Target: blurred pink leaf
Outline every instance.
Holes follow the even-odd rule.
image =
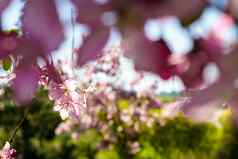
[[[15,32],[8,32],[10,33],[4,32],[0,32],[0,59],[7,57],[10,53],[14,53],[13,52],[18,46],[18,42],[17,33]]]
[[[16,101],[22,104],[24,104],[31,101],[35,94],[38,87],[39,73],[38,75],[37,69],[32,66],[33,65],[29,65],[21,64],[15,71],[16,77],[13,81],[12,87],[13,87],[14,94]]]
[[[179,67],[186,67],[186,65],[188,65],[186,70],[182,70],[185,72],[181,72],[177,71],[178,74],[181,78],[183,82],[187,88],[195,88],[203,83],[203,71],[206,65],[209,61],[208,62],[208,57],[207,53],[202,50],[195,50],[188,54],[186,62],[179,65],[185,65]]]
[[[55,2],[54,0],[33,0],[31,1],[27,1],[24,8],[22,17],[23,31],[25,34],[25,36],[28,36],[33,40],[37,41],[45,51],[44,53],[48,53],[58,48],[61,43],[64,39],[63,28],[60,22],[57,12]]]
[[[183,81],[186,87],[189,88],[195,88],[201,86],[203,83],[203,75],[204,69],[207,65],[210,62],[214,62],[218,65],[221,58],[224,54],[224,50],[221,45],[220,41],[219,41],[214,37],[211,36],[207,38],[203,38],[195,39],[194,43],[194,47],[192,51],[190,51],[186,56],[185,54],[185,59],[182,63],[178,64],[177,68],[178,70],[176,71],[177,73]],[[180,69],[183,68],[185,69]]]
[[[136,69],[141,70],[143,70],[151,72],[156,73],[162,77],[163,79],[167,79],[176,73],[174,71],[174,66],[169,64],[169,58],[171,54],[171,52],[167,45],[165,41],[161,40],[155,42],[153,41],[148,40],[145,36],[143,32],[137,32],[133,33],[133,31],[129,33],[128,34],[128,39],[126,39],[123,43],[123,47],[125,50],[125,55],[130,58],[134,60],[136,67]]]
[[[207,1],[205,0],[187,0],[179,1],[181,0],[176,0],[162,1],[164,0],[159,1],[153,0],[149,0],[151,1],[144,1],[144,3],[135,3],[138,5],[137,8],[139,12],[139,13],[143,13],[140,15],[143,16],[146,18],[152,18],[150,17],[156,18],[166,16],[174,16],[178,17],[181,21],[185,23],[189,23],[195,19],[195,18],[199,17],[203,10],[206,6],[207,5]]]
[[[0,16],[2,12],[8,5],[9,5],[12,0],[1,0],[0,3]]]
[[[195,39],[195,44],[196,50],[200,50],[206,52],[207,55],[210,61],[215,61],[219,60],[222,56],[223,54],[224,56],[224,50],[222,42],[214,35],[210,34],[212,35],[208,35],[208,37],[206,38]]]
[[[199,112],[200,107],[202,109],[201,105],[205,105],[213,101],[221,101],[225,103],[226,102],[232,97],[237,90],[235,85],[238,75],[238,69],[237,71],[238,63],[237,64],[238,57],[237,53],[238,47],[237,45],[231,52],[223,57],[219,62],[219,64],[221,68],[220,73],[221,75],[218,81],[204,89],[200,90],[194,92],[189,95],[191,99],[183,105],[183,109],[185,113],[186,114],[190,116],[191,116],[191,112]]]
[[[207,105],[205,104],[211,101],[222,100],[224,100],[231,95],[232,91],[232,88],[228,81],[224,80],[226,81],[219,81],[211,86],[202,90],[195,91],[191,93],[189,95],[191,99],[183,105],[183,109],[185,113],[185,114],[189,114],[194,109],[196,109],[203,105]]]
[[[23,35],[19,40],[17,49],[13,51],[13,55],[17,57],[20,55],[21,58],[22,56],[22,60],[27,61],[29,65],[29,63],[35,63],[36,59],[38,56],[42,56],[44,55],[44,51],[42,47],[39,42],[35,40],[37,39],[32,39],[31,37],[27,37]]]
[[[77,64],[81,66],[85,64],[86,63],[91,60],[95,60],[97,57],[101,56],[103,52],[102,51],[106,44],[108,40],[110,35],[110,31],[109,28],[103,28],[105,29],[101,29],[98,31],[93,32],[88,36],[86,37],[81,47],[77,50],[78,55]]]
[[[238,0],[228,0],[228,10],[231,14],[232,15],[238,20]]]
[[[76,5],[77,13],[77,21],[81,23],[84,23],[90,26],[91,27],[96,28],[100,26],[101,24],[101,16],[104,12],[106,8],[103,6],[96,3],[96,1],[92,0],[72,0],[75,5]]]

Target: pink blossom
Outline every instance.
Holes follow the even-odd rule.
[[[55,102],[54,110],[59,112],[62,119],[64,120],[69,117],[77,119],[79,118],[83,110],[85,109],[86,105],[83,93],[81,93],[78,91],[73,89],[66,85],[66,82],[61,84],[59,83],[57,83],[51,82],[49,86],[49,98]]]
[[[16,156],[16,150],[11,148],[10,143],[8,142],[6,142],[2,150],[0,150],[0,159],[14,159]]]

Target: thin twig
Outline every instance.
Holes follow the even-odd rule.
[[[71,48],[72,46],[71,50],[72,48],[71,55],[71,66],[73,74],[75,75],[75,70],[74,66],[75,62],[74,64],[75,60],[74,59],[75,55],[74,57],[75,43],[75,15],[74,10],[75,9],[71,8],[71,19],[72,33],[73,34],[72,37],[72,44]]]
[[[29,111],[29,108],[26,108],[24,112],[24,115],[23,116],[19,121],[13,132],[8,141],[10,142],[8,143],[12,143],[13,140],[18,130],[19,130],[23,123],[26,118]]]
[[[75,24],[74,11],[72,7],[71,12],[71,22],[73,34],[72,41],[72,59],[71,59],[73,63],[74,58],[74,54],[75,40]]]

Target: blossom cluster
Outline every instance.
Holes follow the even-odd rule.
[[[88,112],[91,106],[90,101],[90,96],[101,96],[100,93],[107,94],[112,98],[114,98],[113,90],[116,89],[120,92],[124,92],[133,93],[139,96],[150,96],[151,98],[155,96],[155,90],[153,90],[153,83],[148,90],[143,90],[139,91],[132,88],[131,90],[127,90],[124,88],[126,84],[124,82],[122,77],[121,79],[121,60],[124,58],[121,49],[117,47],[106,50],[104,56],[80,69],[75,69],[76,73],[71,74],[64,70],[65,64],[63,67],[59,62],[58,67],[61,71],[61,77],[63,77],[60,82],[55,82],[52,80],[47,79],[48,76],[44,74],[41,75],[41,84],[46,87],[49,91],[49,99],[54,101],[54,110],[59,112],[62,119],[71,118],[78,120],[81,118],[83,113]],[[138,72],[136,78],[127,84],[127,85],[136,86],[139,81],[143,79]],[[44,66],[40,69],[44,72]],[[100,80],[100,76],[101,78],[106,78]]]
[[[16,150],[12,148],[11,147],[9,142],[6,142],[3,148],[2,149],[1,151],[0,149],[0,159],[14,159],[16,156]]]
[[[175,102],[169,103],[167,104],[162,102],[156,91],[156,87],[154,83],[148,90],[136,91],[136,89],[127,90],[123,88],[123,83],[119,77],[120,75],[120,61],[123,57],[120,49],[118,48],[108,49],[109,52],[96,61],[85,66],[82,71],[85,73],[79,80],[74,81],[74,86],[79,88],[92,86],[93,87],[91,91],[85,91],[86,99],[86,108],[83,112],[82,110],[79,118],[75,118],[71,115],[59,124],[55,131],[56,135],[65,134],[71,134],[72,138],[77,139],[81,136],[81,134],[90,129],[97,129],[102,136],[102,139],[97,147],[100,149],[108,148],[110,145],[118,143],[121,135],[125,134],[129,135],[130,140],[127,141],[127,145],[131,154],[136,154],[140,149],[140,145],[135,136],[143,132],[154,128],[166,124],[167,119],[178,115],[181,111],[182,106],[185,100],[184,98],[179,99]],[[103,73],[107,74],[107,80],[97,80],[93,77]],[[132,86],[136,86],[139,81],[144,79],[139,76],[141,78],[137,78],[129,84]],[[50,95],[52,91],[51,87],[49,87]],[[69,105],[63,105],[60,107],[67,106]],[[79,79],[75,77],[74,79]],[[57,105],[57,97],[56,100]]]
[[[176,56],[171,49],[163,36],[155,40],[149,39],[145,34],[144,28],[149,19],[157,19],[165,21],[172,16],[177,17],[184,29],[188,30],[187,26],[194,22],[208,5],[213,5],[212,1],[206,0],[186,0],[182,2],[178,0],[165,1],[147,0],[141,0],[117,1],[71,0],[76,12],[76,24],[84,24],[88,27],[89,33],[82,37],[82,45],[77,48],[73,48],[76,59],[77,63],[71,69],[83,66],[92,60],[99,60],[85,67],[86,74],[74,74],[70,76],[60,70],[53,61],[53,52],[57,50],[65,40],[65,33],[63,24],[58,14],[57,2],[53,0],[26,0],[24,4],[20,20],[21,28],[16,31],[4,31],[0,21],[0,58],[3,62],[4,68],[8,69],[12,59],[14,77],[11,81],[14,97],[19,104],[26,104],[31,101],[40,84],[48,88],[49,92],[49,98],[54,101],[54,110],[59,112],[62,119],[66,120],[55,132],[60,133],[74,129],[74,137],[80,135],[80,131],[93,127],[98,128],[102,134],[105,142],[100,146],[119,141],[114,132],[125,133],[132,135],[139,131],[143,131],[143,127],[152,127],[157,124],[163,124],[159,116],[161,103],[154,93],[154,84],[146,90],[138,92],[133,89],[143,75],[138,75],[138,79],[133,81],[129,84],[132,89],[126,92],[120,79],[120,63],[121,55],[115,50],[107,52],[103,51],[110,37],[112,29],[117,29],[122,37],[121,47],[125,56],[133,59],[136,69],[155,73],[165,80],[178,76],[184,83],[186,90],[195,89],[186,101],[178,104],[185,113],[194,115],[193,111],[199,112],[201,116],[208,115],[203,112],[213,111],[215,106],[225,103],[230,105],[235,115],[237,115],[237,80],[238,76],[237,65],[238,56],[237,52],[238,48],[237,41],[225,46],[224,41],[217,35],[221,28],[215,28],[206,35],[195,36],[190,34],[194,48],[180,56]],[[228,5],[222,8],[224,15],[219,24],[223,27],[235,26],[237,22],[237,0],[229,0]],[[213,84],[205,85],[204,72],[209,63],[215,64],[219,71],[219,77]],[[14,156],[15,152],[7,142],[1,153],[1,158],[10,158]],[[13,0],[0,0],[0,16],[7,7],[11,4]],[[139,146],[135,141],[127,141],[132,149],[132,154],[136,152]],[[98,74],[107,75],[107,81],[95,81]],[[201,111],[204,107],[208,111]],[[105,57],[99,58],[105,53]],[[65,65],[61,65],[63,71]]]
[[[102,54],[110,35],[111,28],[117,28],[120,32],[123,38],[122,45],[126,55],[134,60],[138,68],[156,73],[164,79],[167,79],[175,75],[180,77],[188,88],[195,87],[202,84],[203,81],[201,76],[205,66],[210,62],[214,62],[226,72],[224,61],[219,59],[230,59],[223,54],[223,50],[216,38],[216,34],[217,30],[209,33],[208,37],[192,37],[194,41],[194,48],[191,53],[182,58],[175,60],[170,60],[173,56],[172,51],[168,48],[167,43],[163,38],[153,41],[149,40],[144,33],[144,27],[147,21],[152,18],[167,19],[171,16],[176,16],[181,22],[185,24],[193,22],[194,17],[199,17],[201,13],[208,4],[213,5],[211,1],[199,0],[191,1],[187,0],[181,5],[180,1],[153,1],[155,0],[146,1],[142,0],[138,1],[116,1],[112,0],[103,2],[90,0],[89,1],[79,0],[72,0],[76,13],[76,21],[81,24],[85,24],[89,27],[90,33],[83,38],[83,44],[76,50],[77,54],[77,64],[81,66],[91,60],[95,59]],[[41,0],[29,1],[25,2],[20,20],[22,24],[19,33],[6,32],[1,29],[1,59],[5,58],[11,54],[15,59],[17,64],[14,70],[16,77],[13,81],[13,87],[15,94],[15,98],[20,102],[29,102],[33,97],[38,86],[39,76],[37,59],[42,58],[47,64],[53,51],[57,50],[65,39],[65,35],[62,24],[57,11],[57,6],[55,1]],[[224,11],[225,17],[229,19],[229,25],[234,25],[236,18],[235,9],[232,4],[236,0],[230,0]],[[2,0],[0,4],[0,14],[11,4],[12,0]],[[48,67],[47,71],[51,73],[52,69]],[[43,19],[39,22],[37,19]],[[223,25],[227,24],[225,20]],[[26,87],[29,89],[21,89]]]
[[[184,106],[185,110],[189,112],[192,104],[194,107],[207,102],[225,97],[230,105],[236,105],[237,97],[236,90],[237,70],[236,72],[237,60],[237,46],[236,41],[225,48],[223,39],[218,36],[223,27],[235,26],[237,21],[236,6],[236,0],[228,0],[227,5],[220,8],[224,14],[218,23],[222,27],[212,29],[208,34],[198,36],[190,35],[193,42],[193,49],[189,51],[181,56],[176,56],[169,47],[166,40],[163,36],[157,40],[152,40],[147,37],[144,30],[146,23],[151,19],[158,19],[164,21],[168,20],[171,16],[175,16],[184,26],[184,30],[189,30],[188,26],[198,18],[207,6],[216,6],[215,2],[208,0],[197,0],[193,1],[187,0],[182,3],[178,0],[168,1],[143,0],[137,1],[117,1],[71,0],[75,10],[76,16],[76,23],[80,24],[84,24],[88,27],[89,31],[87,35],[82,37],[83,41],[79,48],[74,48],[76,55],[77,66],[81,66],[101,56],[111,34],[111,29],[116,28],[122,37],[122,42],[121,46],[125,55],[134,60],[137,69],[148,71],[155,73],[165,80],[177,75],[183,82],[187,90],[196,88],[198,91],[187,105]],[[14,65],[13,72],[15,76],[11,83],[14,93],[14,98],[20,103],[26,103],[32,100],[38,87],[42,72],[38,60],[41,59],[46,65],[45,74],[53,87],[65,87],[64,81],[52,61],[52,53],[58,49],[65,40],[65,36],[64,27],[58,13],[58,8],[55,1],[43,0],[29,0],[24,3],[20,20],[21,24],[19,31],[5,31],[0,26],[0,48],[1,54],[0,58],[4,60],[10,56],[14,59]],[[217,81],[208,86],[204,85],[204,79],[203,75],[206,67],[209,63],[213,63],[218,67],[220,75]],[[81,103],[72,103],[72,97],[78,99],[78,93],[64,91],[65,88],[60,88],[56,90],[63,93],[67,97],[58,100],[59,105],[65,104],[73,105],[72,109]],[[2,0],[0,3],[0,16],[12,2],[12,0]],[[224,90],[224,93],[219,93],[219,90]],[[69,116],[62,112],[63,116]],[[200,100],[204,96],[208,97]],[[109,70],[108,73],[114,73]],[[199,100],[201,104],[197,104]]]
[[[156,125],[161,123],[162,118],[160,118],[160,108],[156,105],[151,105],[152,101],[154,103],[156,102],[148,97],[140,98],[135,97],[137,96],[131,96],[127,99],[124,98],[129,96],[125,92],[114,89],[109,92],[111,93],[105,93],[103,89],[100,91],[95,92],[92,94],[88,95],[88,100],[87,104],[88,106],[87,111],[82,114],[79,120],[75,120],[71,118],[61,123],[55,130],[56,134],[60,134],[71,133],[72,137],[77,139],[81,133],[91,128],[96,128],[102,135],[103,139],[98,148],[104,148],[110,145],[110,144],[117,143],[119,139],[117,135],[120,134],[129,134],[133,136],[142,131],[143,131],[143,127],[151,128]],[[128,145],[130,145],[131,149],[131,153],[136,153],[139,149],[139,143],[135,140],[131,140],[133,141],[128,141]],[[160,99],[153,99],[158,101]]]

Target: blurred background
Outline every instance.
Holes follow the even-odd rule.
[[[183,101],[181,93],[184,89],[184,85],[178,77],[171,77],[167,82],[150,72],[136,72],[132,61],[124,57],[117,57],[118,63],[116,71],[112,73],[107,71],[111,63],[106,60],[90,63],[94,68],[96,64],[98,71],[87,77],[89,66],[72,71],[72,63],[73,49],[81,45],[84,34],[90,32],[86,25],[75,23],[75,9],[69,1],[57,0],[57,7],[66,32],[66,40],[53,56],[56,64],[60,62],[59,67],[69,77],[80,81],[82,85],[98,87],[96,92],[87,96],[87,103],[89,107],[86,114],[81,116],[80,121],[70,120],[62,120],[59,114],[53,110],[54,102],[49,99],[49,91],[43,87],[38,90],[37,95],[26,111],[25,107],[16,105],[12,98],[12,92],[6,81],[1,81],[0,92],[0,147],[7,141],[21,120],[25,115],[25,119],[13,139],[12,146],[17,149],[17,159],[124,159],[238,159],[238,129],[231,114],[231,110],[223,105],[216,110],[215,115],[201,122],[195,122],[185,117],[178,111]],[[212,0],[213,5],[207,7],[199,19],[193,22],[186,31],[176,17],[168,17],[164,19],[151,19],[147,21],[144,30],[147,37],[152,41],[163,37],[174,54],[184,54],[193,49],[193,40],[190,35],[197,36],[205,36],[214,30],[226,48],[238,40],[238,29],[222,11],[227,4],[227,0]],[[10,6],[6,9],[2,17],[2,24],[4,30],[18,29],[21,25],[19,20],[24,1],[20,0],[14,0]],[[121,36],[116,28],[112,28],[110,37],[105,50],[116,49],[120,46]],[[219,74],[217,66],[211,62],[204,73],[206,84],[214,82]],[[1,67],[0,75],[5,76],[10,73]]]

